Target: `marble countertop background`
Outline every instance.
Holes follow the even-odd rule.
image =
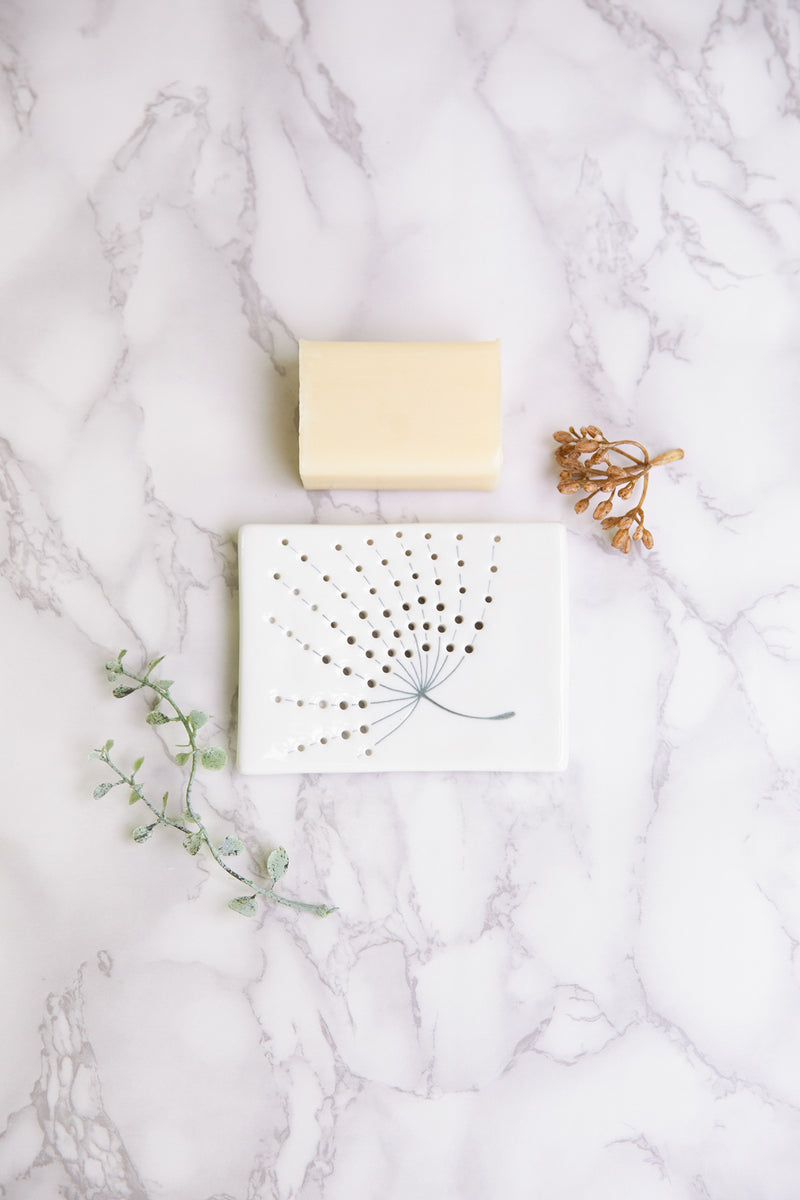
[[[0,372],[0,597],[3,796],[0,826],[0,1195],[6,1200],[400,1200],[607,1200],[795,1200],[800,1190],[800,929],[798,447],[800,440],[800,8],[796,0],[181,0],[9,0],[0,6]],[[200,800],[211,826],[259,849],[288,848],[287,894],[340,907],[325,919],[266,905],[250,921],[226,909],[233,889],[203,853],[192,859],[166,830],[143,846],[130,839],[139,818],[120,793],[91,798],[105,772],[86,752],[111,736],[158,790],[178,782],[137,697],[114,701],[102,664],[124,646],[133,664],[160,653],[184,703],[210,711],[212,740],[235,746],[237,649],[236,529],[246,522],[420,521],[562,520],[568,533],[571,641],[571,764],[563,775],[239,776],[234,766],[203,778]],[[503,339],[505,467],[496,493],[304,493],[296,466],[297,338],[408,340]],[[621,557],[555,488],[551,431],[586,422],[687,456],[653,478],[646,512],[656,548]]]

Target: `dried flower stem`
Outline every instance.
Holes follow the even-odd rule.
[[[561,469],[558,490],[564,494],[587,493],[573,505],[577,514],[586,511],[592,497],[599,493],[604,495],[593,511],[593,516],[605,530],[615,529],[611,544],[627,555],[634,541],[640,541],[649,550],[653,545],[653,534],[645,527],[643,505],[647,494],[650,470],[654,467],[677,461],[684,457],[683,450],[677,448],[652,457],[642,444],[632,439],[606,440],[600,429],[591,425],[582,427],[578,433],[574,427],[554,433],[554,439],[558,444],[555,455]],[[621,516],[610,516],[615,499],[629,500],[638,486],[642,489],[636,503]]]

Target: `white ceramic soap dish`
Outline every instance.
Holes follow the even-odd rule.
[[[554,524],[486,524],[383,526],[246,525],[240,532],[240,637],[239,768],[246,774],[388,771],[556,771],[566,765],[566,612],[563,528]]]

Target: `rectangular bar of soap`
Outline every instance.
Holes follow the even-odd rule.
[[[490,490],[496,486],[501,462],[500,341],[453,343],[324,342],[299,341],[300,400],[299,449],[301,481],[306,489],[463,489]]]

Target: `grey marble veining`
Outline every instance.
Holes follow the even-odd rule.
[[[37,0],[0,9],[0,441],[3,817],[0,823],[0,1006],[0,1196],[8,1200],[338,1200],[342,1198],[795,1200],[800,1169],[800,816],[798,812],[800,588],[796,547],[800,256],[800,11],[794,0],[409,0],[263,0],[163,5],[151,0]],[[237,530],[244,522],[351,522],[563,520],[568,533],[571,606],[571,765],[563,775],[206,775],[199,796],[211,824],[258,851],[285,844],[292,860],[283,891],[340,908],[324,921],[270,905],[249,921],[227,910],[232,888],[202,854],[191,859],[164,830],[143,847],[130,839],[138,817],[117,794],[91,799],[102,772],[85,754],[109,736],[130,759],[145,752],[154,791],[178,784],[136,697],[113,701],[101,664],[125,645],[132,661],[165,652],[178,698],[211,712],[210,735],[233,750],[236,730]],[[502,339],[505,465],[496,493],[304,493],[297,476],[297,338]],[[622,558],[555,488],[551,431],[588,421],[659,450],[682,445],[685,460],[654,473],[646,505],[656,548]]]

